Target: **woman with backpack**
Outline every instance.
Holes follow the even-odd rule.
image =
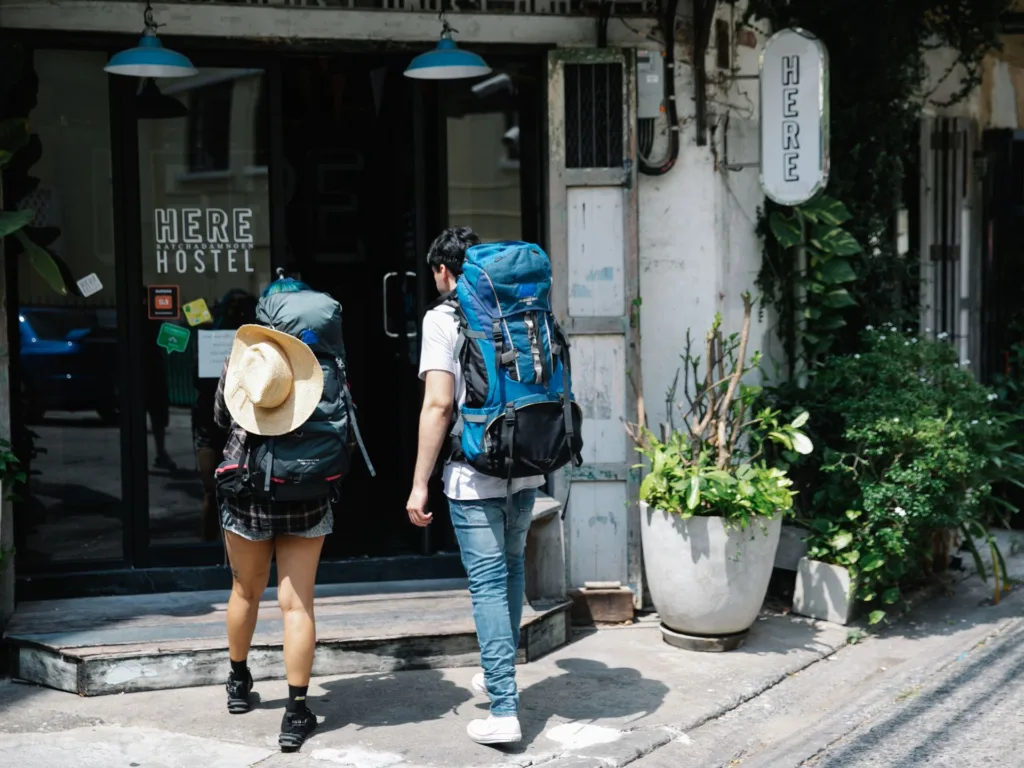
[[[234,582],[226,612],[231,668],[226,684],[229,713],[248,713],[254,681],[246,663],[257,620],[260,600],[268,582],[272,557],[277,562],[278,601],[283,617],[283,650],[289,693],[278,742],[283,751],[296,751],[318,725],[306,702],[315,646],[314,589],[323,540],[333,529],[331,498],[349,466],[348,437],[351,422],[344,363],[340,304],[296,280],[285,278],[272,282],[257,305],[256,323],[238,328],[231,353],[216,389],[213,420],[229,434],[217,475],[217,486],[224,540]]]

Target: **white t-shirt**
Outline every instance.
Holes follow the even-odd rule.
[[[424,318],[421,343],[420,378],[425,378],[427,371],[444,371],[452,374],[454,378],[455,408],[461,407],[465,400],[465,383],[462,369],[454,357],[459,332],[458,323],[452,307],[442,306],[427,312]],[[481,499],[504,498],[507,492],[507,485],[504,479],[485,475],[465,463],[452,461],[444,467],[444,485],[446,497],[458,501],[469,501]],[[512,492],[517,492],[523,489],[540,487],[544,482],[543,475],[513,479]]]

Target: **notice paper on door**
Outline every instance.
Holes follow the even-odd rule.
[[[225,363],[230,354],[235,334],[235,330],[198,330],[198,374],[200,378],[219,378],[221,374]]]

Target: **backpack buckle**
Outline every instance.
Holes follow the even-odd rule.
[[[515,408],[513,403],[508,403],[506,407],[504,420],[505,424],[514,424],[516,420]]]

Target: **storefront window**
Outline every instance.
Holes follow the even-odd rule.
[[[225,437],[213,424],[213,396],[236,327],[252,320],[258,295],[271,279],[269,199],[266,138],[265,77],[260,69],[204,69],[195,77],[158,84],[164,97],[185,106],[187,114],[156,119],[141,117],[138,124],[143,275],[143,299],[146,303],[147,335],[144,340],[148,421],[150,539],[163,544],[219,539],[212,473],[219,462]]]
[[[519,116],[511,78],[503,73],[451,95],[447,125],[448,220],[451,226],[471,226],[484,241],[522,239],[521,188],[519,161]]]
[[[29,470],[28,484],[22,489],[17,528],[19,561],[30,569],[47,563],[88,560],[122,559],[122,496],[115,263],[114,256],[108,87],[103,53],[38,49],[28,59],[24,83],[35,85],[35,106],[28,115],[33,141],[4,172],[5,193],[15,207],[36,213],[26,233],[60,260],[69,295],[61,296],[19,254],[12,240],[7,255],[19,259],[17,289],[18,351],[14,423],[16,449]],[[89,276],[94,277],[80,288],[75,283]]]

